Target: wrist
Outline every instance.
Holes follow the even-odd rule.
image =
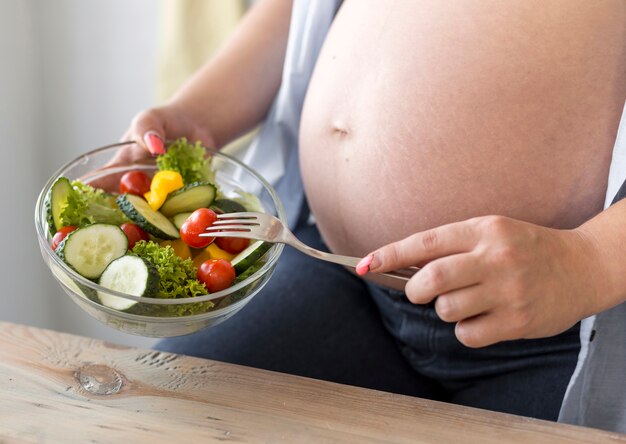
[[[575,253],[579,258],[579,269],[581,273],[581,277],[588,284],[589,294],[583,298],[581,318],[587,317],[609,308],[617,303],[618,296],[614,277],[611,272],[613,268],[609,262],[610,258],[605,253],[601,241],[588,226],[584,225],[570,231],[577,240],[575,249]]]

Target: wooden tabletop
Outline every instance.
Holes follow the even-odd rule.
[[[39,443],[43,442],[78,443],[128,443],[265,442],[439,443],[474,442],[487,443],[626,442],[626,436],[590,429],[553,423],[436,402],[183,356],[125,347],[97,340],[7,323],[0,323],[0,443]]]

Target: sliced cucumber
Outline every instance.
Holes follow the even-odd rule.
[[[262,268],[263,264],[263,263],[257,260],[256,262],[246,269],[241,273],[237,275],[234,284],[244,281],[255,273]]]
[[[99,280],[99,284],[104,287],[120,292],[135,296],[152,297],[156,296],[159,290],[159,275],[156,267],[146,260],[137,256],[125,255],[111,262],[102,274]],[[134,300],[121,298],[102,291],[98,291],[98,298],[103,305],[113,309],[122,311],[127,310],[139,302]]]
[[[177,214],[187,212],[191,212],[199,208],[208,208],[210,204],[214,201],[216,194],[216,186],[207,182],[195,182],[184,187],[169,194],[166,200],[160,208],[160,212],[167,217],[171,217]]]
[[[245,207],[241,204],[233,200],[224,198],[225,199],[216,199],[210,207],[210,208],[219,213],[226,213],[243,212],[247,211]]]
[[[58,246],[56,252],[66,263],[84,277],[90,279],[97,279],[111,262],[125,254],[128,247],[128,239],[122,230],[117,225],[103,224],[94,224],[72,231]]]
[[[46,206],[48,227],[52,235],[54,235],[58,229],[63,226],[61,216],[63,209],[66,207],[69,194],[72,192],[72,187],[70,181],[65,177],[59,177],[52,186],[46,198]]]
[[[183,224],[192,213],[190,212],[186,212],[184,213],[176,214],[172,219],[175,226],[180,230]]]
[[[269,250],[272,245],[271,243],[263,241],[255,241],[249,246],[230,261],[233,266],[237,275],[238,275],[244,272],[258,261]]]
[[[117,197],[117,203],[121,211],[132,221],[145,231],[160,239],[172,240],[180,237],[179,231],[164,215],[157,211],[154,211],[144,199],[138,196],[129,194],[124,194]]]
[[[252,282],[240,289],[221,299],[218,303],[217,308],[223,308],[236,302],[237,302],[253,292],[254,288],[259,284],[258,280]],[[233,285],[241,282],[247,279],[261,269],[263,265],[262,261],[257,261],[240,274],[237,275]]]

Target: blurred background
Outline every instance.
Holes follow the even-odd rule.
[[[127,335],[100,324],[77,307],[63,292],[42,260],[37,243],[33,220],[36,197],[49,177],[62,165],[85,151],[118,141],[137,111],[162,103],[196,69],[210,56],[232,30],[249,5],[248,0],[0,0],[0,151],[6,162],[0,173],[0,191],[4,217],[0,218],[2,254],[0,268],[0,320],[42,327],[137,346],[149,347],[155,340]]]

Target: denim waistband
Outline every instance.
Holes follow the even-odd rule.
[[[413,304],[413,303],[409,301],[407,297],[405,292],[397,290],[378,284],[371,282],[366,283],[371,287],[374,287],[376,290],[385,294],[391,299],[400,300]],[[436,297],[426,304],[414,304],[426,308],[435,309],[435,305]]]

